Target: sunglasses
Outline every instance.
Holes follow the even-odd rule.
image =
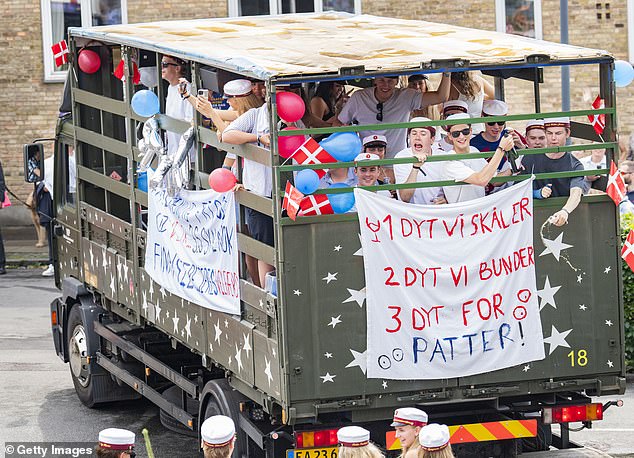
[[[162,68],[166,68],[170,66],[179,66],[179,65],[174,63],[168,62],[161,62],[161,66]]]
[[[379,102],[378,104],[377,102],[376,108],[378,111],[376,118],[377,121],[382,122],[383,120],[383,109],[384,107],[383,102]]]
[[[461,130],[455,131],[451,131],[450,133],[453,138],[458,138],[461,134],[465,136],[466,138],[471,133],[471,129],[470,128],[466,128]]]
[[[487,122],[486,124],[489,126],[493,126],[497,125],[501,127],[502,127],[507,123],[505,122]]]

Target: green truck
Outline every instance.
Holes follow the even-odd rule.
[[[398,445],[389,425],[395,408],[417,405],[429,413],[430,421],[451,424],[453,447],[458,456],[515,456],[523,451],[573,447],[568,434],[571,422],[589,428],[615,400],[598,403],[591,398],[622,394],[625,390],[624,339],[618,209],[605,194],[585,195],[566,228],[567,258],[575,269],[564,266],[553,256],[537,256],[546,249],[540,237],[541,224],[563,204],[563,197],[536,201],[534,208],[536,282],[542,304],[541,323],[548,352],[543,360],[476,375],[432,380],[388,380],[366,377],[363,360],[367,334],[364,266],[356,214],[305,216],[292,220],[281,209],[285,183],[300,168],[279,156],[277,138],[286,135],[277,115],[276,95],[279,84],[301,84],[307,91],[320,81],[338,81],[350,88],[368,86],[375,77],[478,70],[493,80],[498,99],[510,99],[504,85],[532,92],[535,106],[505,118],[510,122],[558,117],[563,113],[540,112],[545,78],[564,67],[594,72],[605,108],[570,111],[573,145],[532,150],[531,154],[604,148],[610,161],[617,151],[614,58],[607,52],[446,25],[340,13],[320,13],[263,17],[215,19],[68,29],[70,64],[66,95],[70,113],[59,117],[55,140],[54,193],[55,281],[62,294],[51,305],[52,332],[57,355],[68,364],[78,397],[86,406],[145,397],[160,407],[163,424],[196,437],[205,418],[220,413],[234,418],[239,430],[235,457],[336,457],[336,429],[346,424],[361,424],[371,431],[373,440],[395,455]],[[145,270],[148,194],[138,187],[139,131],[146,120],[131,109],[130,100],[143,86],[133,80],[136,66],[161,80],[159,64],[163,55],[178,57],[189,63],[193,88],[221,89],[223,82],[243,76],[266,84],[272,139],[270,152],[250,144],[239,146],[219,142],[216,133],[203,125],[200,114],[194,120],[196,158],[192,170],[194,189],[208,189],[208,174],[220,165],[226,151],[271,167],[273,189],[271,199],[241,189],[235,195],[242,217],[237,237],[239,251],[276,267],[275,294],[250,282],[243,266],[239,284],[241,313],[236,315],[219,312],[186,300],[153,281]],[[251,238],[243,224],[245,207],[273,216],[275,248]],[[403,128],[409,124],[305,129],[295,133],[316,135],[365,130]],[[92,74],[81,70],[76,57],[80,50],[95,51],[101,64]],[[162,130],[184,133],[191,125],[160,113],[154,117]],[[601,139],[584,119],[605,114],[605,128]],[[550,177],[609,173],[606,169],[588,172],[560,172]],[[167,86],[159,83],[156,90],[163,114]],[[382,186],[390,189],[432,186],[434,182]],[[124,81],[112,75],[119,62],[123,62]],[[42,146],[36,143],[24,146],[27,157]],[[551,424],[561,423],[561,435],[552,434]]]

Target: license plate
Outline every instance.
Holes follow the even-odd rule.
[[[337,458],[338,455],[336,447],[331,447],[329,448],[301,449],[287,450],[287,458]]]

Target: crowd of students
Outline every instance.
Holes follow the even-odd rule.
[[[395,430],[395,436],[401,443],[401,458],[454,458],[450,442],[451,437],[449,429],[446,425],[428,422],[428,414],[419,408],[408,407],[396,409],[391,425]],[[202,423],[200,432],[202,449],[205,458],[229,458],[233,455],[236,439],[236,430],[234,421],[225,415],[215,415],[208,418]],[[370,431],[357,425],[347,425],[337,430],[338,450],[337,458],[382,458],[386,455],[370,439]],[[100,458],[134,458],[135,433],[124,429],[108,428],[99,432],[99,440],[95,455]]]

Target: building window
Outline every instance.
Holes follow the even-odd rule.
[[[542,15],[541,0],[496,0],[496,31],[509,33],[532,38],[543,39],[542,26]]]
[[[233,17],[240,16],[265,15],[270,15],[290,13],[303,13],[329,11],[333,10],[359,14],[361,13],[361,0],[228,0],[228,6],[229,16]]]
[[[41,0],[44,71],[44,82],[64,82],[67,66],[55,67],[51,46],[67,38],[67,27],[86,27],[127,23],[127,0]]]

